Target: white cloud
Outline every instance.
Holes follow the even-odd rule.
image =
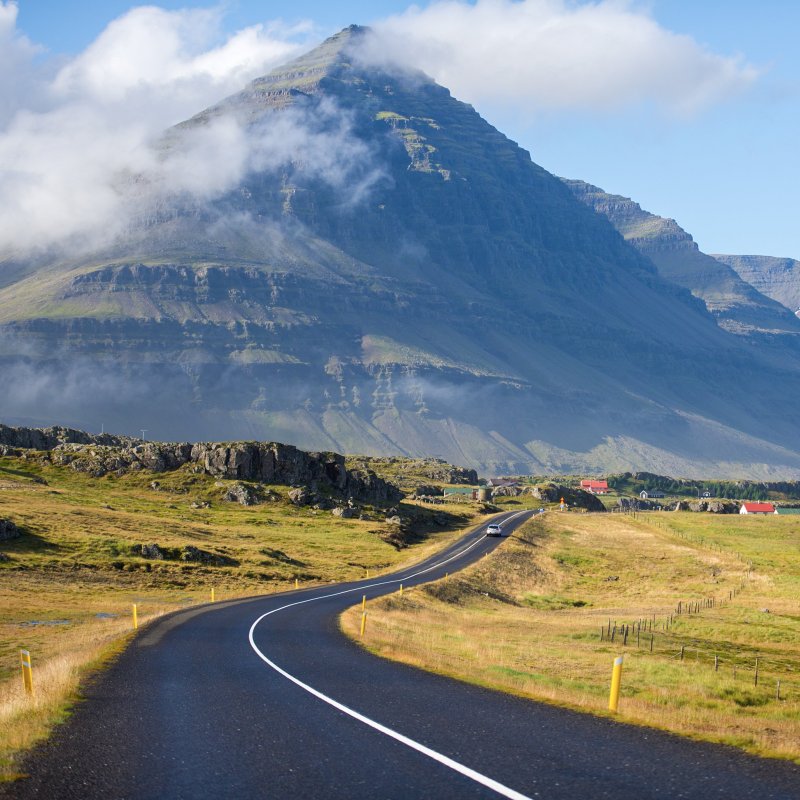
[[[23,103],[30,105],[36,101],[36,73],[35,60],[42,50],[17,31],[16,24],[18,9],[16,3],[0,1],[0,126],[7,122]]]
[[[125,224],[126,202],[119,176],[142,172],[162,188],[168,174],[174,181],[174,192],[198,192],[203,198],[226,190],[252,159],[242,131],[232,122],[219,121],[191,140],[192,153],[203,158],[190,168],[177,157],[172,161],[159,159],[150,144],[167,128],[240,88],[306,47],[296,41],[308,32],[307,24],[288,29],[256,25],[223,38],[219,10],[189,10],[169,12],[153,7],[138,7],[112,22],[84,52],[65,64],[41,63],[41,51],[16,30],[17,5],[0,0],[0,209],[0,252],[46,246],[58,241],[102,232],[108,236]]]
[[[715,54],[688,36],[676,34],[660,26],[645,9],[624,0],[605,0],[580,4],[563,0],[479,0],[474,4],[458,0],[443,0],[424,8],[414,7],[375,25],[379,39],[367,44],[367,59],[412,64],[449,88],[456,97],[480,106],[512,105],[524,112],[567,109],[613,111],[635,104],[651,103],[677,114],[691,114],[751,86],[759,72],[741,58]]]
[[[97,40],[60,72],[53,84],[54,91],[61,96],[90,97],[98,101],[115,102],[134,94],[146,93],[157,96],[163,92],[171,102],[179,101],[181,107],[174,112],[182,115],[196,111],[198,99],[208,99],[209,93],[224,94],[234,91],[269,67],[296,54],[299,46],[287,38],[307,30],[307,25],[287,30],[257,25],[242,30],[215,47],[222,24],[222,13],[217,9],[186,10],[171,12],[155,7],[147,6],[136,8],[109,24]]]

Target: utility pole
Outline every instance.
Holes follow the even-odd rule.
[[[141,437],[144,442],[145,439],[145,433],[146,433],[148,429],[140,429],[142,435]]]

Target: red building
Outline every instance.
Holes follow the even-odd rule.
[[[590,480],[582,480],[580,485],[582,490],[595,494],[606,494],[610,491],[606,480]]]
[[[740,509],[740,514],[775,514],[775,508],[772,503],[744,502]]]

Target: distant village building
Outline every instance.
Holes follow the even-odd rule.
[[[645,500],[650,499],[660,498],[664,498],[665,496],[664,492],[657,490],[644,490],[640,492],[640,498]]]
[[[709,491],[707,490],[702,493],[702,497],[705,498],[710,498],[712,497],[712,493]]]
[[[784,507],[776,507],[774,513],[777,515],[800,515],[800,508]]]
[[[742,514],[775,514],[775,508],[773,504],[765,502],[761,503],[757,502],[744,502],[741,507],[739,513]]]
[[[581,481],[580,488],[593,494],[606,494],[610,491],[606,480],[592,480],[588,479]]]

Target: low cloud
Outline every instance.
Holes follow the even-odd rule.
[[[366,43],[366,57],[372,61],[405,63],[418,67],[452,90],[455,96],[479,106],[503,104],[532,112],[573,109],[612,112],[636,104],[653,104],[677,115],[692,114],[750,87],[760,72],[741,57],[718,55],[688,36],[676,34],[660,26],[643,6],[623,0],[605,0],[580,4],[563,0],[479,0],[473,4],[459,0],[444,0],[422,8],[416,6],[376,24],[377,39]]]
[[[242,124],[230,115],[219,115],[164,139],[164,130],[244,87],[247,82],[308,47],[309,26],[253,26],[224,39],[220,34],[222,19],[219,10],[166,11],[153,7],[138,7],[111,23],[83,53],[61,65],[41,64],[41,51],[16,30],[17,5],[0,1],[0,75],[6,75],[0,91],[0,254],[49,248],[55,244],[77,249],[102,243],[148,214],[148,205],[162,208],[179,198],[195,203],[210,201],[235,188],[250,171],[297,170],[337,187],[352,179],[347,195],[357,198],[376,177],[363,167],[368,158],[365,145],[352,136],[349,116],[326,102],[312,112],[294,108],[262,124]],[[10,74],[27,87],[22,92]]]

